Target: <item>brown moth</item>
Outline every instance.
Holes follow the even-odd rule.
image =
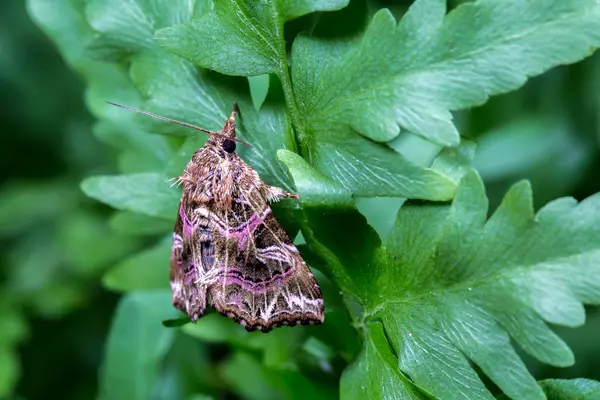
[[[207,306],[212,305],[221,313],[239,323],[249,331],[259,330],[265,332],[282,325],[318,324],[324,321],[324,307],[321,291],[315,279],[294,245],[273,214],[268,203],[283,198],[298,198],[297,194],[288,193],[280,188],[265,184],[256,172],[236,154],[236,123],[237,103],[222,130],[215,132],[140,110],[114,104],[121,107],[202,131],[209,134],[206,144],[195,152],[181,176],[176,178],[183,188],[174,231],[170,265],[170,281],[174,306],[187,314],[194,323],[205,313]]]

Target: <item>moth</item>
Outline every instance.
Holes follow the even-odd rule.
[[[236,116],[239,109],[235,103],[231,114],[220,131],[215,132],[134,108],[110,103],[114,105],[204,132],[209,135],[205,145],[196,151],[180,176],[174,179],[183,187],[174,230],[170,262],[170,281],[173,305],[185,313],[194,323],[205,313],[208,306],[213,306],[217,311],[241,324],[246,330],[267,332],[276,327],[323,323],[324,318],[324,306],[320,287],[295,246],[274,216],[269,203],[285,198],[298,198],[297,194],[289,193],[278,187],[266,185],[258,174],[236,154],[236,143],[244,143],[236,138]]]

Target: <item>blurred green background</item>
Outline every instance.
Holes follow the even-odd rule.
[[[0,398],[45,399],[49,392],[60,399],[87,399],[96,397],[98,371],[108,330],[119,296],[102,288],[99,278],[106,269],[133,251],[144,247],[149,239],[120,235],[109,227],[109,208],[84,197],[78,186],[81,179],[92,174],[115,172],[116,157],[107,147],[96,140],[89,129],[93,121],[83,103],[83,85],[72,71],[68,69],[52,44],[30,20],[21,0],[0,1],[0,123],[2,156],[0,160],[1,187],[0,192]],[[519,91],[492,98],[485,106],[454,114],[461,133],[479,143],[475,165],[485,180],[492,209],[510,185],[520,179],[531,179],[537,208],[557,197],[570,195],[582,199],[600,190],[600,158],[598,152],[600,133],[600,55],[595,55],[575,65],[554,69],[530,81]],[[574,351],[577,363],[572,368],[560,369],[544,366],[523,355],[536,379],[551,377],[583,377],[600,379],[600,309],[589,309],[588,322],[582,329],[557,329]],[[403,138],[413,142],[414,152],[431,151],[420,139]],[[209,363],[219,358],[226,349],[214,348],[207,355]]]

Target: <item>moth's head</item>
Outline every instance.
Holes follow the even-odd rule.
[[[235,103],[230,117],[226,121],[224,127],[220,131],[210,134],[207,144],[225,152],[227,154],[231,154],[235,153],[236,147],[236,142],[245,143],[235,139],[236,131],[236,116],[238,112],[237,102]]]

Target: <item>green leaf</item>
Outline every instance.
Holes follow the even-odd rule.
[[[83,13],[83,2],[70,0],[57,1],[51,4],[41,0],[27,0],[27,6],[28,12],[34,21],[54,40],[66,61],[78,70],[87,69],[94,63],[88,61],[84,61],[83,53],[86,45],[94,33],[85,20]]]
[[[157,53],[148,53],[137,58],[132,68],[132,77],[146,98],[146,108],[165,116],[197,125],[212,130],[220,130],[231,113],[233,102],[238,101],[241,114],[237,128],[239,138],[250,143],[252,148],[241,145],[238,149],[239,155],[254,168],[265,182],[291,190],[291,180],[287,171],[274,157],[278,149],[289,147],[288,143],[292,137],[291,124],[282,105],[269,102],[264,103],[259,114],[254,110],[247,95],[235,92],[214,74],[199,70],[190,63],[176,56]],[[197,148],[203,145],[206,135],[162,122],[156,122],[146,117],[153,124],[151,129],[164,132],[167,128],[170,133],[177,132],[189,136],[173,157],[167,168],[167,173],[171,175],[179,175]],[[233,80],[232,84],[240,82]]]
[[[298,372],[266,367],[249,355],[241,352],[235,352],[221,368],[222,374],[227,383],[239,394],[248,399],[288,399],[292,400],[311,399],[330,399],[335,397],[336,392],[330,388],[319,386]]]
[[[103,284],[110,289],[117,291],[138,291],[168,288],[169,276],[169,259],[171,252],[171,239],[164,240],[154,247],[136,254],[130,257],[109,270],[103,277]]]
[[[399,209],[406,199],[400,198],[395,198],[375,197],[373,198],[356,198],[355,201],[357,209],[367,218],[368,223],[378,232],[380,238],[386,239],[393,226],[395,217]],[[474,142],[467,140],[463,140],[459,146],[454,148],[444,148],[438,155],[433,161],[432,169],[442,173],[457,184],[471,166],[475,152],[476,147]],[[418,156],[412,155],[415,160],[422,161],[424,154]],[[421,143],[425,141],[413,135],[412,138],[417,138]],[[404,150],[415,149],[405,145]],[[428,142],[427,142],[428,146],[439,147]],[[432,160],[426,160],[430,163]]]
[[[303,201],[306,202],[329,206],[338,206],[351,204],[351,192],[339,183],[323,175],[314,169],[302,158],[296,154],[285,150],[280,150],[277,154],[278,158],[286,165],[290,172],[297,187],[301,186],[305,189],[303,193]]]
[[[233,346],[249,350],[258,350],[262,353],[265,366],[281,368],[288,368],[295,369],[294,356],[298,350],[306,330],[301,328],[292,330],[285,329],[275,330],[267,335],[257,332],[249,333],[237,323],[216,313],[203,316],[197,323],[185,325],[183,331],[192,336],[208,343],[227,343]]]
[[[487,221],[487,201],[481,181],[473,170],[463,177],[452,205],[404,205],[400,210],[393,230],[384,245],[349,201],[341,201],[348,192],[340,185],[320,175],[298,157],[280,152],[281,159],[289,168],[299,192],[303,211],[302,232],[310,249],[321,257],[344,294],[345,301],[357,325],[362,327],[367,341],[365,349],[343,380],[342,395],[353,398],[356,387],[372,388],[380,375],[395,377],[394,384],[410,389],[397,370],[390,367],[388,350],[397,361],[396,367],[432,395],[441,398],[492,398],[470,364],[474,363],[511,398],[543,399],[543,393],[510,344],[511,338],[525,351],[541,361],[556,366],[567,366],[573,363],[573,356],[566,344],[547,327],[546,323],[573,326],[583,325],[585,313],[581,303],[600,304],[600,282],[588,278],[600,274],[600,195],[595,195],[578,204],[572,199],[559,199],[547,205],[534,216],[530,186],[522,181],[506,194],[503,203]],[[375,321],[380,321],[387,335],[374,332]]]
[[[208,347],[185,335],[175,334],[175,339],[166,357],[161,362],[160,376],[154,385],[154,389],[150,398],[156,400],[189,399],[193,398],[192,393],[206,392],[218,394],[217,390],[223,390],[223,386],[213,367],[212,353]]]
[[[270,7],[268,2],[251,4],[243,1],[224,1],[218,3],[215,12],[187,23],[162,30],[157,33],[157,39],[163,47],[202,66],[232,75],[261,75],[274,72],[280,76],[292,118],[296,113],[294,101],[290,97],[289,80],[280,28],[275,22],[280,16],[276,7]],[[337,130],[327,135],[318,135],[309,145],[311,162],[326,174],[349,185],[358,196],[400,196],[433,200],[448,200],[452,198],[456,185],[444,176],[435,171],[416,166],[408,162],[400,155],[386,147],[380,146],[350,132]],[[182,93],[168,94],[169,88],[162,90],[147,90],[153,94],[162,93],[169,99],[170,107],[178,102],[172,99],[182,98]],[[290,126],[284,128],[286,149],[296,150]],[[268,121],[274,119],[262,107],[259,117],[264,120],[259,126],[269,126]],[[338,7],[343,2],[313,2],[314,7],[325,4]],[[278,165],[269,158],[269,163],[259,170],[262,176],[268,166]],[[195,82],[190,82],[177,92],[190,91]],[[188,78],[194,74],[173,72],[174,76]],[[165,72],[178,70],[164,67],[158,68],[162,77]],[[203,102],[190,110],[207,109]],[[296,120],[296,128],[302,138],[302,128]],[[191,94],[183,98],[194,98],[200,95]],[[367,159],[370,163],[355,164]],[[237,63],[236,59],[244,59],[244,63]],[[154,82],[164,82],[164,79],[155,79]],[[296,9],[303,2],[295,2]],[[277,175],[286,173],[278,170]],[[214,109],[212,115],[219,115]],[[181,104],[177,113],[181,114]],[[248,129],[253,133],[259,130]],[[244,116],[249,120],[247,111]],[[257,154],[266,154],[262,150]],[[286,188],[290,185],[279,185]]]
[[[249,355],[241,352],[235,352],[221,367],[220,373],[231,388],[243,398],[251,400],[260,400],[264,398],[274,400],[285,400],[284,396],[271,386],[264,367]]]
[[[190,318],[186,316],[186,317],[171,319],[164,320],[161,322],[163,326],[170,328],[175,328],[183,326],[191,322]]]
[[[283,39],[283,32],[276,6],[269,1],[263,2],[255,2],[239,0],[216,2],[214,12],[208,14],[204,17],[158,31],[155,37],[156,42],[167,50],[192,61],[197,65],[230,75],[259,75],[271,72],[278,72],[283,69],[285,50]],[[244,59],[243,63],[237,62]]]
[[[143,173],[139,174],[108,176],[98,176],[85,179],[80,186],[85,194],[116,208],[168,219],[174,221],[180,196],[179,190],[170,187],[165,176],[155,173]]]
[[[30,0],[28,4],[29,11],[33,18],[57,44],[68,63],[82,75],[87,82],[86,99],[91,112],[104,120],[98,124],[95,134],[101,139],[125,150],[132,150],[120,156],[120,164],[126,171],[155,170],[171,156],[171,151],[165,138],[158,136],[152,136],[140,130],[134,113],[125,113],[105,103],[106,99],[133,106],[138,106],[140,102],[140,95],[131,83],[125,69],[118,65],[95,61],[89,58],[88,44],[97,36],[86,21],[83,8],[83,2],[64,0],[54,2],[51,6],[42,1]],[[136,27],[132,30],[126,17],[135,11],[150,9],[161,12],[161,16],[136,16],[147,20],[162,21],[165,14],[175,16],[181,11],[172,7],[168,11],[162,10],[163,6],[148,5],[145,0],[141,0],[145,5],[133,0],[126,2],[117,2],[118,6],[112,7],[115,3],[96,1],[90,2],[88,12],[102,20],[95,24],[100,28],[105,27],[114,34],[114,45],[123,44],[119,39],[144,42],[136,34]],[[108,37],[102,37],[106,42],[113,40]],[[121,27],[126,31],[111,31]],[[122,48],[116,48],[116,51],[130,51]]]
[[[158,51],[139,54],[133,61],[130,73],[133,82],[145,99],[144,108],[164,116],[196,125],[214,131],[221,129],[231,112],[233,102],[238,99],[236,93],[230,87],[208,71],[199,71],[193,64],[173,55]],[[154,132],[173,135],[206,137],[206,134],[176,125],[170,124],[140,115],[138,119],[138,124],[143,124]]]
[[[253,147],[240,146],[239,155],[255,169],[266,183],[284,188],[289,191],[294,191],[291,177],[286,169],[276,158],[277,150],[293,147],[295,145],[288,140],[292,135],[291,124],[284,109],[278,105],[267,102],[263,104],[260,113],[255,113],[248,103],[242,110],[242,128],[239,136],[248,141]]]
[[[88,45],[96,35],[86,21],[82,2],[66,0],[57,1],[50,5],[43,1],[31,0],[27,3],[31,16],[57,44],[67,62],[87,80],[86,100],[91,112],[102,119],[95,127],[94,132],[99,139],[126,151],[118,157],[121,170],[127,172],[156,171],[170,158],[172,152],[165,137],[149,134],[139,128],[138,117],[135,113],[125,113],[115,107],[105,104],[106,99],[131,106],[139,106],[141,98],[128,76],[126,70],[118,65],[90,60]],[[116,32],[114,38],[131,38],[132,30],[127,25],[126,32],[119,36]],[[136,1],[134,0],[124,3],[119,1],[119,5],[128,9],[135,8]],[[119,7],[114,7],[109,14],[119,19],[114,13],[119,13]],[[102,6],[101,2],[95,2],[90,7]],[[117,25],[123,27],[125,22],[121,19]],[[117,47],[116,51],[130,51]],[[115,46],[120,43],[117,39]]]
[[[392,229],[394,224],[394,219],[399,209],[406,200],[402,198],[391,198],[376,197],[372,198],[355,198],[355,206],[367,220],[369,225],[373,227],[377,232],[380,238],[383,240],[388,236]]]
[[[126,150],[119,154],[118,159],[118,172],[125,174],[131,174],[161,171],[163,167],[163,164],[149,157],[143,152],[135,150]]]
[[[365,339],[363,354],[359,355],[358,361],[349,367],[342,377],[341,386],[345,391],[344,398],[353,399],[391,399],[395,398],[410,399],[426,399],[433,398],[412,383],[397,367],[397,359],[387,344],[387,340],[380,323],[371,323],[367,330],[369,334]],[[364,374],[365,370],[370,370],[368,374]]]
[[[420,166],[429,166],[440,153],[443,147],[427,140],[422,137],[407,131],[385,144],[392,148],[403,156],[409,161]]]
[[[214,130],[220,129],[229,115],[234,100],[239,100],[242,113],[238,130],[240,138],[250,142],[253,147],[248,149],[242,147],[238,153],[255,168],[266,182],[292,190],[288,171],[275,161],[275,151],[286,146],[291,136],[291,126],[283,107],[266,103],[259,115],[251,109],[247,97],[233,91],[213,74],[198,70],[190,63],[178,57],[158,51],[143,51],[132,60],[131,77],[135,85],[147,100],[143,107],[163,115]],[[100,177],[87,179],[82,186],[87,194],[117,208],[172,219],[176,208],[167,204],[174,204],[175,190],[169,191],[167,186],[158,185],[158,175],[148,174],[137,174],[119,177]],[[166,169],[168,176],[179,175],[195,150],[203,144],[205,136],[194,131],[141,116],[115,109],[110,118],[128,118],[125,126],[138,125],[132,132],[140,132],[139,125],[147,130],[190,135],[178,152],[171,156]],[[113,131],[110,124],[103,124],[104,129],[97,128],[99,132]],[[133,140],[137,140],[143,138],[137,134]],[[119,147],[128,146],[128,142]],[[118,136],[113,140],[118,143]]]
[[[448,147],[443,149],[434,161],[431,168],[443,173],[448,177],[458,184],[462,178],[472,167],[477,147],[476,143],[467,139],[463,139],[458,147]]]
[[[544,380],[539,382],[549,400],[592,400],[598,398],[600,395],[600,382],[588,379],[579,378],[579,379],[566,380],[560,379],[552,379]]]
[[[128,211],[120,211],[113,214],[109,222],[112,229],[123,234],[138,236],[161,234],[167,233],[173,229],[172,217],[169,219],[153,217]]]
[[[104,103],[107,99],[134,106],[138,104],[140,100],[139,94],[132,86],[123,68],[115,64],[101,63],[91,59],[86,48],[95,34],[85,19],[83,2],[72,0],[61,0],[50,3],[38,0],[27,0],[28,11],[34,21],[55,41],[67,63],[84,77],[88,84],[86,95],[87,104],[93,114],[97,116],[105,117],[114,121],[126,121],[130,119],[133,113],[125,114],[117,114],[115,108]]]
[[[253,104],[256,111],[259,112],[260,109],[267,96],[269,88],[269,77],[268,73],[263,75],[253,76],[248,77],[250,92]]]
[[[280,0],[279,3],[283,19],[287,21],[316,11],[328,11],[337,10],[347,6],[350,0]]]
[[[102,61],[114,63],[122,62],[126,62],[131,55],[131,51],[120,47],[113,39],[102,35],[99,35],[92,38],[85,48],[85,54],[91,59],[98,61]]]
[[[182,331],[198,339],[211,343],[228,343],[237,344],[253,348],[253,341],[248,339],[256,336],[252,333],[248,334],[241,326],[217,313],[211,313],[204,316],[195,323],[184,326]]]
[[[115,314],[108,340],[100,377],[100,399],[148,399],[158,374],[160,360],[164,357],[172,342],[174,331],[163,327],[160,321],[166,317],[175,314],[172,306],[170,293],[165,291],[155,291],[153,292],[141,292],[129,294],[122,298]]]
[[[539,74],[556,65],[572,63],[587,56],[600,45],[600,6],[595,0],[566,0],[549,4],[544,0],[527,1],[483,0],[460,5],[445,17],[446,8],[444,0],[417,0],[398,24],[388,10],[378,11],[361,40],[349,42],[302,36],[295,40],[292,53],[294,91],[307,131],[315,135],[328,135],[331,130],[350,127],[365,136],[378,141],[388,141],[397,136],[401,127],[437,143],[452,146],[458,144],[459,136],[449,111],[465,108],[484,103],[489,96],[513,90],[524,84],[527,78]]]
[[[284,20],[294,18],[315,11],[336,10],[346,5],[349,0],[321,0],[317,1],[289,0],[284,1],[268,0],[258,2],[250,0],[224,0],[215,2],[215,10],[202,17],[158,31],[155,36],[157,43],[166,49],[191,61],[200,66],[230,75],[260,75],[268,73],[287,74],[285,43],[283,33]]]
[[[366,249],[368,253],[372,248],[379,247],[381,242],[377,234],[366,222],[365,218],[357,212],[352,201],[351,192],[343,185],[323,175],[309,166],[307,162],[296,154],[285,151],[280,151],[277,156],[288,167],[300,194],[304,215],[300,217],[302,221],[302,232],[307,242],[311,243],[311,249],[323,259],[338,286],[347,290],[353,285],[353,281],[343,264],[363,263],[367,266],[371,260],[369,254],[365,255],[361,252],[347,252],[348,248]],[[355,306],[359,304],[350,305],[346,303],[353,317],[358,310]],[[344,236],[344,241],[340,240],[339,232],[350,232],[354,234]],[[349,211],[353,214],[348,216]],[[327,216],[327,219],[320,217]]]
[[[196,2],[192,2],[185,0],[177,0],[166,2],[159,2],[148,0],[129,0],[125,2],[118,0],[88,0],[86,10],[86,15],[89,22],[95,31],[102,33],[103,40],[112,44],[113,46],[133,52],[152,50],[154,46],[153,36],[155,30],[187,21],[194,15]],[[207,1],[198,1],[200,7]]]
[[[312,163],[319,171],[343,184],[355,194],[362,197],[386,196],[425,199],[437,201],[450,200],[453,196],[457,185],[452,179],[437,171],[415,165],[390,148],[349,132],[343,133],[338,131],[317,137],[311,156]]]
[[[67,270],[80,277],[95,278],[101,274],[107,265],[120,259],[137,249],[137,243],[130,237],[112,232],[107,225],[105,219],[93,214],[79,211],[67,216],[62,220],[57,233],[58,245],[64,255],[63,259],[71,265]]]
[[[96,123],[93,129],[94,135],[105,143],[115,147],[120,150],[133,152],[147,158],[147,163],[157,166],[161,166],[171,158],[173,153],[167,141],[164,137],[141,130],[139,125],[134,123],[136,122],[134,113],[118,113],[118,122],[114,120],[102,120]],[[119,110],[112,110],[116,112]]]

